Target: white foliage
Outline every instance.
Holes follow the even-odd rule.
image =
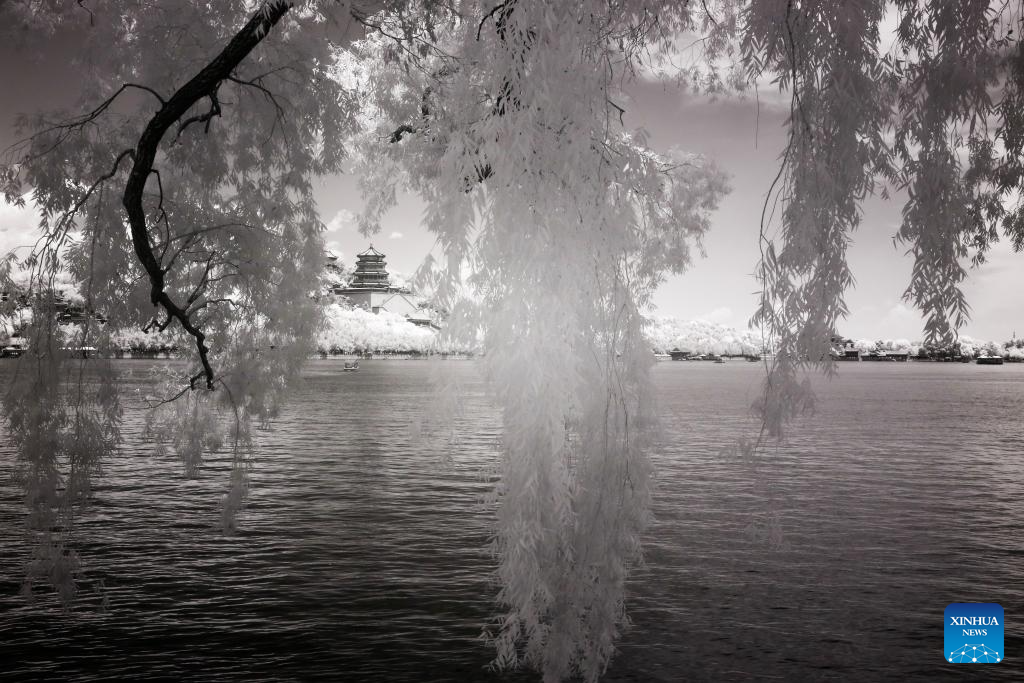
[[[386,311],[375,314],[360,308],[349,308],[336,304],[327,305],[325,313],[326,322],[317,339],[317,347],[321,352],[342,353],[385,351],[403,353],[427,353],[439,349],[436,343],[437,335],[432,329],[415,325],[400,315]]]
[[[859,339],[854,342],[854,348],[863,353],[871,352],[876,350],[876,342],[869,339]]]
[[[649,321],[645,333],[651,344],[653,350],[658,353],[667,353],[675,349],[689,351],[696,354],[741,355],[756,355],[764,352],[764,344],[759,331],[749,329],[740,331],[728,326],[702,321],[683,321],[667,316],[658,316]]]
[[[145,352],[150,353],[174,349],[189,344],[181,335],[168,331],[161,332],[157,330],[144,331],[140,328],[122,328],[110,332],[110,341],[112,348],[122,352]]]
[[[614,102],[640,51],[690,22],[688,14],[670,3],[632,3],[613,9],[601,2],[559,3],[522,0],[491,8],[465,3],[463,18],[451,17],[450,37],[442,43],[412,40],[406,53],[378,35],[355,47],[355,63],[380,62],[361,71],[366,104],[380,116],[361,148],[369,208],[361,221],[364,230],[378,230],[380,213],[393,205],[398,184],[405,180],[426,202],[425,222],[449,257],[436,282],[436,292],[450,311],[446,339],[472,339],[483,329],[484,367],[504,420],[500,474],[493,501],[497,517],[494,545],[503,611],[490,633],[501,669],[525,663],[542,671],[547,681],[578,674],[593,681],[605,670],[625,618],[624,586],[631,566],[638,560],[650,493],[651,393],[648,369],[653,360],[639,313],[666,272],[677,272],[687,265],[693,245],[708,227],[708,213],[726,188],[722,175],[698,156],[657,154],[621,128]],[[459,300],[463,271],[468,271],[476,297]],[[659,14],[660,23],[645,23],[650,11]]]

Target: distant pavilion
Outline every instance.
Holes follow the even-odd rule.
[[[356,267],[352,280],[345,286],[332,286],[329,293],[346,297],[352,306],[365,309],[376,314],[383,310],[401,315],[418,325],[433,326],[429,313],[425,310],[419,298],[406,288],[395,287],[391,285],[384,254],[376,250],[371,244],[367,250],[357,255]],[[337,257],[331,256],[327,268],[336,267]]]

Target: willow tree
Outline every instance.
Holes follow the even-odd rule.
[[[227,411],[234,465],[226,506],[229,514],[244,498],[252,421],[271,417],[288,380],[312,350],[320,315],[313,299],[322,260],[321,224],[313,197],[312,177],[339,171],[355,110],[349,96],[332,77],[332,37],[346,30],[336,17],[288,2],[124,2],[111,3],[9,2],[2,5],[6,29],[45,40],[51,31],[76,42],[75,73],[81,96],[73,111],[53,112],[19,120],[26,139],[5,151],[3,190],[8,201],[23,203],[28,195],[41,217],[39,243],[21,264],[29,273],[29,295],[35,309],[30,348],[3,397],[6,427],[17,449],[17,476],[25,492],[31,553],[26,590],[38,579],[58,587],[66,601],[73,595],[77,558],[66,542],[75,510],[88,499],[91,479],[120,440],[121,407],[109,372],[86,373],[86,363],[70,364],[63,348],[108,346],[106,330],[129,327],[175,332],[190,364],[183,376],[170,379],[152,423],[153,436],[167,436],[190,474],[197,472],[204,453],[221,444],[219,411]],[[70,339],[55,324],[50,293],[52,280],[68,270],[80,281],[86,309],[103,313],[108,325],[87,324]],[[13,261],[8,258],[0,275],[9,277]]]
[[[1021,179],[1018,49],[1009,32],[1011,12],[991,12],[985,3],[731,1],[693,3],[647,0],[448,2],[420,0],[359,6],[328,2],[120,3],[8,2],[2,10],[39,24],[79,22],[87,38],[81,63],[86,96],[77,113],[31,120],[28,141],[12,150],[4,174],[6,196],[16,202],[27,187],[42,213],[41,243],[27,264],[43,281],[65,265],[79,277],[88,305],[118,324],[149,325],[179,333],[193,365],[170,386],[153,432],[170,440],[191,473],[223,436],[214,408],[223,411],[237,456],[228,509],[244,494],[250,422],[271,417],[307,352],[320,316],[314,301],[322,247],[310,179],[338,170],[348,150],[363,169],[368,197],[362,226],[371,233],[401,188],[414,190],[427,203],[426,223],[446,253],[437,288],[454,314],[450,334],[485,331],[484,369],[502,412],[504,432],[494,504],[499,613],[491,632],[501,668],[525,662],[553,681],[578,673],[593,681],[605,670],[625,616],[624,587],[648,516],[655,424],[642,313],[665,275],[685,268],[726,185],[723,175],[699,156],[653,149],[624,126],[624,88],[655,61],[670,69],[674,55],[700,33],[701,65],[679,70],[680,81],[721,91],[738,72],[749,81],[774,79],[792,97],[788,144],[766,206],[780,203],[780,239],[764,243],[763,303],[755,318],[776,341],[776,362],[758,407],[771,433],[809,402],[798,372],[823,358],[851,280],[844,253],[865,196],[903,186],[910,197],[900,235],[917,257],[908,296],[929,312],[929,335],[951,335],[967,314],[958,287],[970,247],[980,259],[1001,225],[1021,245],[1019,209],[1007,206]],[[111,377],[67,386],[59,334],[39,295],[33,343],[4,405],[25,491],[34,558],[29,574],[71,591],[75,566],[62,535],[102,456],[118,444],[120,409]],[[895,12],[901,21],[892,53],[884,53],[878,26]],[[86,326],[84,342],[102,345],[102,331]],[[352,21],[366,37],[350,43]],[[461,297],[466,273],[474,296]]]
[[[387,22],[349,52],[350,74],[375,125],[360,149],[369,201],[364,227],[373,231],[378,214],[392,204],[398,185],[414,188],[427,203],[425,223],[448,255],[440,277],[440,291],[455,295],[466,271],[476,298],[455,303],[464,326],[484,329],[485,371],[502,411],[503,430],[495,541],[502,611],[492,632],[501,668],[525,661],[555,681],[576,672],[595,680],[608,663],[624,613],[623,586],[647,520],[651,470],[649,459],[654,414],[648,370],[653,358],[643,336],[643,311],[664,274],[683,270],[709,223],[708,214],[726,187],[721,173],[693,155],[656,153],[622,127],[623,91],[646,49],[669,49],[675,36],[698,28],[688,10],[676,3],[512,2],[442,13],[428,6],[407,9],[444,19],[443,33],[414,35],[394,45],[402,26]]]
[[[774,341],[776,356],[758,407],[768,432],[779,435],[786,420],[809,408],[814,400],[800,372],[821,363],[830,373],[829,338],[847,312],[843,295],[853,282],[845,251],[861,219],[861,204],[870,194],[903,199],[902,222],[895,238],[913,257],[912,278],[903,295],[926,315],[925,336],[927,343],[951,343],[970,315],[961,287],[971,261],[978,265],[1002,232],[1019,252],[1024,246],[1024,204],[1020,203],[1024,173],[1024,53],[1020,40],[1021,2],[865,1],[836,3],[783,0],[761,0],[748,4],[740,34],[742,59],[752,80],[769,75],[789,97],[788,142],[761,216],[776,214],[777,240],[766,239],[769,219],[761,219],[762,259],[758,272],[764,287],[755,320]]]

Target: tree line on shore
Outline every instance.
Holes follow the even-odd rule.
[[[471,354],[480,351],[474,346],[448,342],[433,328],[416,325],[400,315],[383,310],[376,314],[335,300],[324,307],[324,324],[317,334],[316,345],[318,354],[329,355],[372,353],[425,355],[433,353]],[[646,331],[653,353],[664,354],[676,350],[686,350],[696,354],[711,354],[731,356],[754,355],[770,351],[771,345],[754,329],[738,330],[730,326],[700,320],[688,321],[666,316],[650,318]],[[937,359],[958,357],[999,356],[1011,361],[1024,361],[1024,339],[1016,338],[1003,342],[979,340],[967,335],[960,335],[957,341],[942,346],[904,339],[843,339],[834,345],[838,348],[856,349],[863,354],[883,352],[901,352],[920,359]],[[121,328],[105,330],[109,337],[109,348],[116,353],[126,355],[176,354],[182,341],[175,332],[153,329]],[[0,314],[0,347],[25,343],[17,336],[21,328],[31,320],[31,310],[26,306]],[[81,328],[80,320],[76,322],[59,322],[62,337],[73,346]],[[76,306],[76,296],[62,293],[58,300],[65,302],[60,315],[67,319]]]
[[[427,354],[432,353],[470,353],[475,350],[439,341],[437,330],[415,324],[403,316],[385,310],[375,313],[336,300],[324,305],[324,323],[316,333],[316,351],[323,355],[361,353]],[[144,356],[177,353],[187,342],[175,328],[161,330],[155,325],[145,328],[108,325],[103,317],[84,310],[81,298],[73,287],[66,287],[53,294],[50,308],[53,312],[56,329],[65,347],[74,348],[87,345],[81,342],[84,323],[89,322],[104,335],[103,346],[116,355]],[[4,309],[0,311],[0,349],[7,347],[21,348],[27,346],[28,340],[20,335],[33,321],[33,308],[21,297],[9,297]],[[91,336],[90,347],[101,339]]]
[[[868,339],[844,340],[835,345],[837,350],[854,349],[864,354],[884,352],[888,353],[892,352],[905,353],[914,358],[923,360],[928,359],[941,360],[947,358],[976,358],[980,356],[998,356],[1010,361],[1024,361],[1024,339],[1018,339],[1015,335],[1009,340],[1002,342],[980,340],[968,335],[960,334],[955,341],[945,344],[931,344],[920,341],[910,341],[906,339],[892,339],[872,340]]]

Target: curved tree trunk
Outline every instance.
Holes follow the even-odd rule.
[[[162,306],[168,314],[168,320],[177,319],[185,330],[195,339],[203,370],[192,382],[204,377],[208,388],[213,390],[215,378],[209,359],[204,333],[193,322],[186,309],[174,302],[165,290],[165,275],[167,271],[155,254],[150,243],[143,201],[144,190],[149,177],[154,171],[153,164],[160,144],[167,131],[197,103],[207,97],[210,101],[210,109],[204,114],[188,118],[179,124],[179,133],[193,123],[206,123],[221,112],[216,94],[220,85],[261,41],[266,37],[274,26],[292,7],[292,2],[279,0],[258,10],[242,29],[238,31],[225,48],[198,73],[173,94],[149,120],[132,154],[133,164],[127,180],[122,200],[129,222],[133,245],[136,256],[148,275],[151,283],[151,300],[154,306]]]

